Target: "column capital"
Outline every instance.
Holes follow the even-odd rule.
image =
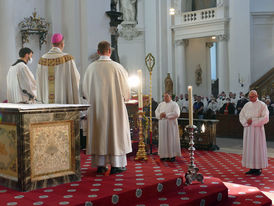
[[[179,39],[181,40],[175,40],[175,46],[179,46],[183,45],[183,39]]]
[[[213,42],[206,42],[206,47],[209,48],[213,47]]]
[[[227,41],[229,39],[228,35],[224,34],[222,35],[218,35],[217,38],[218,41]]]
[[[178,46],[186,46],[184,47],[188,46],[189,42],[189,40],[187,39],[182,39],[178,40],[175,40],[175,45]]]

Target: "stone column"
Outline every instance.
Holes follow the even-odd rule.
[[[15,62],[18,56],[18,52],[16,48],[16,35],[15,30],[17,26],[13,26],[15,21],[14,20],[13,9],[15,1],[11,0],[1,0],[0,3],[0,25],[1,29],[0,36],[0,43],[1,47],[0,56],[0,74],[1,72],[0,79],[0,102],[1,102],[7,98],[6,78],[9,67]],[[20,47],[21,45],[21,38],[20,40]]]
[[[207,73],[206,77],[207,75],[206,83],[207,81],[207,86],[208,92],[207,90],[207,95],[209,98],[212,93],[211,82],[211,61],[210,48],[213,47],[213,42],[206,42],[206,57]]]
[[[80,32],[81,30],[80,37],[80,49],[81,70],[80,72],[82,78],[88,65],[88,43],[87,45],[88,39],[88,34],[87,27],[88,29],[87,20],[87,0],[81,0],[80,3]]]
[[[217,74],[219,81],[219,93],[223,92],[221,91],[229,92],[229,74],[228,55],[228,41],[227,43],[228,37],[225,35],[221,35],[216,38],[218,39],[217,46]]]
[[[189,41],[187,40],[179,40],[175,41],[175,62],[176,80],[175,79],[176,84],[175,88],[176,90],[176,94],[179,95],[183,93],[186,93],[187,84],[186,79],[186,46],[187,46]]]
[[[161,26],[161,24],[157,24],[157,12],[159,9],[159,5],[160,1],[156,0],[145,0],[143,1],[144,11],[144,18],[146,21],[144,22],[145,30],[144,36],[145,40],[145,55],[149,54],[150,53],[154,56],[156,61],[155,64],[152,75],[152,95],[156,100],[157,101],[162,101],[162,96],[164,89],[164,82],[163,84],[164,77],[162,74],[162,68],[160,58],[161,51],[159,48],[160,44],[158,39],[159,35],[159,28],[157,27]],[[143,73],[145,80],[145,82],[149,82],[149,73],[146,68]],[[150,90],[147,90],[147,94],[148,92]]]

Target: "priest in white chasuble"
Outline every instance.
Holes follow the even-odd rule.
[[[269,120],[269,112],[267,107],[265,103],[259,100],[258,99],[257,91],[253,90],[249,92],[249,102],[245,104],[240,113],[239,116],[240,121],[244,128],[243,141],[243,149],[242,162],[242,166],[251,169],[245,174],[259,175],[262,173],[262,169],[267,167],[268,165],[267,149],[265,133],[264,126]]]
[[[36,98],[37,92],[36,82],[32,73],[26,64],[30,64],[32,62],[32,58],[33,52],[30,48],[21,48],[19,52],[19,57],[21,58],[17,60],[9,69],[7,76],[7,94],[8,102],[11,103],[18,103],[22,102],[26,103]]]
[[[71,55],[62,52],[64,45],[64,39],[61,33],[57,33],[52,36],[51,42],[53,46],[48,53],[44,54],[40,59],[38,64],[37,73],[37,99],[43,103],[48,104],[54,103],[61,104],[80,104],[79,87],[80,75],[76,67],[74,59]]]
[[[88,123],[87,154],[92,155],[92,166],[97,167],[97,173],[103,173],[107,171],[107,164],[111,164],[111,174],[119,173],[125,171],[127,163],[126,154],[131,152],[132,150],[128,115],[125,103],[130,97],[130,90],[128,84],[128,74],[121,64],[115,62],[110,59],[111,53],[111,49],[110,45],[107,41],[103,41],[98,44],[98,49],[97,51],[100,56],[99,60],[96,61],[89,65],[84,76],[83,85],[83,94],[91,106],[90,107],[88,113]]]
[[[181,156],[180,138],[179,135],[178,123],[177,119],[180,115],[180,109],[177,103],[173,101],[170,95],[171,94],[165,93],[164,96],[164,102],[160,103],[157,108],[155,112],[156,118],[159,119],[159,126],[158,130],[159,132],[158,153],[160,157],[161,160],[166,161],[175,161],[176,156]]]

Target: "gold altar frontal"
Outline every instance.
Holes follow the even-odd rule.
[[[89,105],[79,105],[35,104],[26,105],[24,104],[0,104],[0,184],[4,186],[22,191],[28,191],[32,190],[80,180],[81,179],[80,166],[80,144],[79,131],[80,111],[88,109]]]

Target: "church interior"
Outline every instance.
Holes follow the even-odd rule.
[[[164,206],[185,205],[247,205],[274,205],[274,42],[274,0],[99,0],[0,0],[0,73],[0,205],[87,205],[137,205],[141,206],[160,205]],[[89,104],[84,98],[83,79],[89,65],[98,60],[97,46],[100,41],[108,41],[111,45],[111,59],[121,64],[128,73],[131,96],[126,105],[129,120],[132,150],[127,156],[127,170],[118,174],[111,174],[109,170],[102,174],[96,174],[96,168],[92,167],[92,157],[86,153],[86,143],[89,131],[86,127]],[[39,59],[52,48],[52,34],[61,33],[64,38],[64,52],[72,56],[80,76],[79,86],[80,104],[55,104],[45,107],[41,104],[13,104],[7,101],[7,76],[10,67],[18,58],[20,48],[27,47],[33,51],[32,62],[28,67],[36,79]],[[261,127],[266,139],[268,166],[260,170],[260,175],[246,174],[247,169],[242,164],[245,129],[241,120],[240,114],[245,105],[251,102],[250,90],[256,90],[258,99],[268,110],[267,117],[268,121]],[[163,161],[158,154],[158,145],[160,137],[160,121],[155,110],[165,99],[166,92],[177,105],[181,113],[177,118],[181,150],[181,156]],[[198,170],[191,174],[193,168]]]

